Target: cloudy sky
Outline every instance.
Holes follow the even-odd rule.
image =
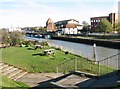
[[[47,19],[50,18],[55,22],[61,20],[71,19],[75,19],[82,23],[82,21],[88,21],[86,22],[90,23],[90,17],[103,16],[105,16],[112,12],[117,12],[117,4],[119,0],[83,0],[0,0],[0,28],[3,27],[24,27],[31,26],[29,27],[36,26],[45,26]]]

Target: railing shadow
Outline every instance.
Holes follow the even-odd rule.
[[[72,72],[68,74],[63,75],[59,77],[52,79],[42,82],[39,82],[37,86],[30,88],[31,89],[51,89],[49,88],[56,89],[67,89],[65,88],[72,89],[70,88],[75,89],[89,89],[87,88],[92,89],[104,89],[105,87],[109,89],[112,89],[120,86],[120,82],[119,84],[118,82],[120,78],[120,70],[118,70],[98,77],[96,76],[91,75],[78,72]],[[77,83],[73,86],[64,86],[64,83],[63,86],[56,83],[59,82],[61,80],[62,80],[72,75],[73,74],[79,76],[83,78],[87,78],[84,80],[80,80],[82,81],[76,82]],[[117,75],[118,78],[113,78]],[[109,81],[109,80],[113,80],[114,81]],[[67,82],[69,82],[68,80]]]

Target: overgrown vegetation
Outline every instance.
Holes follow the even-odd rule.
[[[23,41],[24,33],[17,31],[9,32],[6,30],[1,29],[0,31],[2,43],[3,44],[14,46],[21,43]]]
[[[118,31],[120,34],[120,21],[119,23],[115,23],[113,26],[114,31]]]

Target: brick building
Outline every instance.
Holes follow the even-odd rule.
[[[51,18],[49,18],[46,23],[47,32],[55,32],[56,30],[55,24],[54,23]]]
[[[117,23],[118,21],[118,14],[114,13],[110,13],[109,16],[105,16],[95,17],[90,18],[91,24],[91,31],[95,32],[97,27],[100,23],[102,19],[107,19],[112,25],[113,27],[114,23]]]

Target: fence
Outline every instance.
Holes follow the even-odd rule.
[[[59,65],[58,65],[56,69],[57,73],[64,73],[64,74],[74,71],[80,71],[88,73],[91,73],[99,76],[104,74],[109,73],[111,72],[120,69],[118,68],[119,66],[119,61],[117,57],[118,57],[120,53],[119,53],[117,54],[116,54],[107,58],[104,59],[96,62],[94,61],[88,60],[84,58],[80,58],[66,59],[68,60],[64,62]],[[115,59],[116,57],[116,61]]]
[[[118,54],[113,55],[102,60],[96,61],[96,62],[92,60],[87,60],[86,58],[82,59],[84,58],[74,58],[70,59],[63,63],[59,65],[58,65],[56,69],[57,73],[61,72],[62,73],[67,73],[73,71],[81,71],[95,74],[99,76],[105,74],[119,69],[120,65],[119,57],[120,53],[116,53]],[[73,54],[75,54],[74,50],[72,50],[68,47],[67,49],[67,47],[65,48],[61,46],[53,44],[50,44],[48,45],[54,47],[59,48],[64,51],[68,51]]]
[[[119,61],[119,55],[120,55],[120,53],[117,53],[117,54],[111,56],[99,61],[98,61],[98,75],[101,75],[102,73],[107,73],[111,71],[118,70],[120,66],[119,63],[120,63],[120,61]],[[104,71],[103,68],[107,68]],[[101,67],[101,66],[103,66]],[[104,67],[102,68],[102,67]]]

